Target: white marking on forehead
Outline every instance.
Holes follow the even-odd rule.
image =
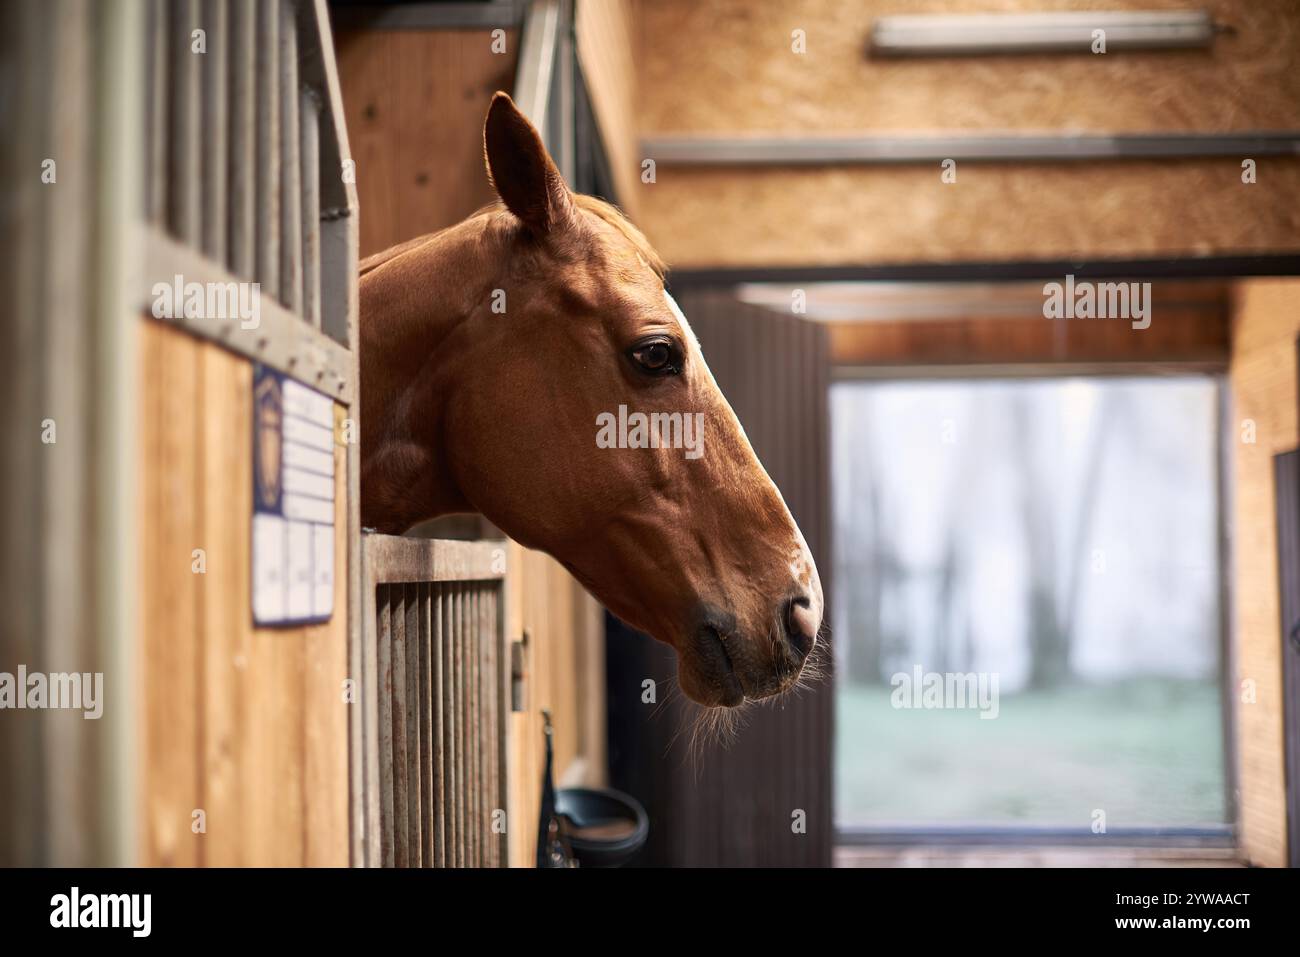
[[[694,333],[682,311],[671,295],[665,288],[664,293],[666,302],[673,313],[687,338],[698,343]]]

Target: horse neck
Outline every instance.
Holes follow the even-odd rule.
[[[443,416],[448,400],[456,391],[464,361],[453,341],[457,331],[475,310],[486,307],[491,286],[487,270],[492,259],[483,250],[492,248],[484,234],[490,225],[471,220],[429,238],[367,270],[361,281],[362,524],[387,532],[400,532],[421,520],[448,513],[474,511],[455,481],[446,447]]]

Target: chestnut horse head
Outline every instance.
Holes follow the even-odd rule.
[[[816,643],[824,605],[819,578],[805,540],[710,372],[691,327],[664,288],[664,266],[645,238],[610,205],[569,191],[533,126],[505,94],[497,93],[487,115],[484,137],[487,166],[501,202],[440,233],[395,247],[361,264],[362,524],[396,533],[423,519],[451,512],[480,512],[518,542],[553,555],[600,601],[628,623],[676,647],[682,690],[700,704],[734,706],[793,686]]]

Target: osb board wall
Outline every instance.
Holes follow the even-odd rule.
[[[1202,3],[1237,32],[1219,36],[1210,51],[892,60],[868,59],[863,51],[873,17],[893,13],[1042,10],[1043,4],[992,0],[839,3],[829,0],[696,3],[668,0],[636,6],[637,110],[640,134],[784,135],[1230,131],[1297,128],[1300,118],[1300,7],[1286,0]],[[1258,183],[1241,184],[1241,158],[1222,159],[1080,164],[958,164],[956,184],[944,184],[938,164],[893,167],[711,168],[659,164],[655,184],[638,184],[638,223],[676,267],[809,265],[1264,253],[1300,249],[1300,213],[1292,199],[1300,186],[1300,160],[1258,158]],[[1129,0],[1106,8],[1186,9],[1182,0]],[[792,54],[789,34],[797,28],[807,31],[808,53]],[[1054,2],[1051,9],[1095,9],[1092,2]]]
[[[1294,128],[1300,115],[1300,11],[1294,0],[1012,0],[738,0],[655,0],[638,4],[639,117],[642,133],[697,132],[905,133],[1004,130],[1121,132],[1202,130],[1211,131]],[[868,58],[864,52],[873,19],[892,14],[1026,12],[1082,10],[1182,10],[1205,9],[1235,32],[1218,35],[1209,51],[1113,52],[1104,54],[912,59]],[[791,51],[791,31],[805,30],[808,52],[799,56]]]
[[[1237,683],[1252,682],[1254,701],[1242,700],[1240,689],[1236,705],[1241,819],[1244,849],[1251,862],[1285,867],[1287,844],[1283,742],[1283,698],[1273,456],[1298,445],[1296,342],[1300,329],[1300,280],[1247,280],[1240,284],[1233,322],[1233,351],[1231,364],[1233,477],[1233,569],[1234,645]],[[1247,420],[1254,424],[1255,442],[1243,441]]]
[[[640,111],[634,50],[632,0],[578,0],[575,13],[577,53],[587,84],[594,113],[601,131],[619,201],[627,213],[635,219],[639,200],[639,159],[636,123]]]
[[[1290,199],[1300,193],[1300,160],[1259,159],[1259,183],[1242,184],[1236,159],[1084,164],[963,164],[953,185],[941,183],[939,166],[730,169],[659,166],[655,183],[642,185],[639,224],[673,267],[791,266],[927,262],[1159,257],[1168,254],[1199,256],[1300,250],[1300,207]]]
[[[506,53],[492,53],[491,29],[474,30],[442,30],[340,31],[336,36],[336,54],[360,209],[360,254],[362,258],[397,243],[450,226],[496,198],[485,172],[482,138],[483,121],[493,92],[513,89],[517,57],[517,31],[506,31]]]
[[[545,763],[543,710],[550,710],[554,732],[554,770],[556,785],[601,785],[606,779],[604,714],[604,628],[597,605],[553,558],[511,542],[509,550],[508,639],[517,640],[526,632],[528,636],[524,657],[524,710],[510,716],[509,788],[510,866],[531,867],[535,865],[541,791]]]
[[[252,366],[249,362],[161,323],[141,322],[139,437],[140,673],[139,731],[140,863],[144,865],[348,865],[348,706],[342,698],[347,671],[347,549],[344,535],[336,540],[334,614],[326,625],[280,629],[255,629],[251,617]],[[335,529],[347,529],[345,448],[336,448]],[[193,572],[193,549],[205,550],[206,573]],[[194,833],[195,810],[204,811],[206,832]]]

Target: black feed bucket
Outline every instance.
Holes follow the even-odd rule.
[[[649,819],[644,807],[632,796],[613,789],[572,788],[556,791],[553,782],[552,726],[549,712],[543,711],[546,757],[541,806],[537,861],[538,868],[575,867],[618,867],[632,858],[645,845],[649,832]]]

